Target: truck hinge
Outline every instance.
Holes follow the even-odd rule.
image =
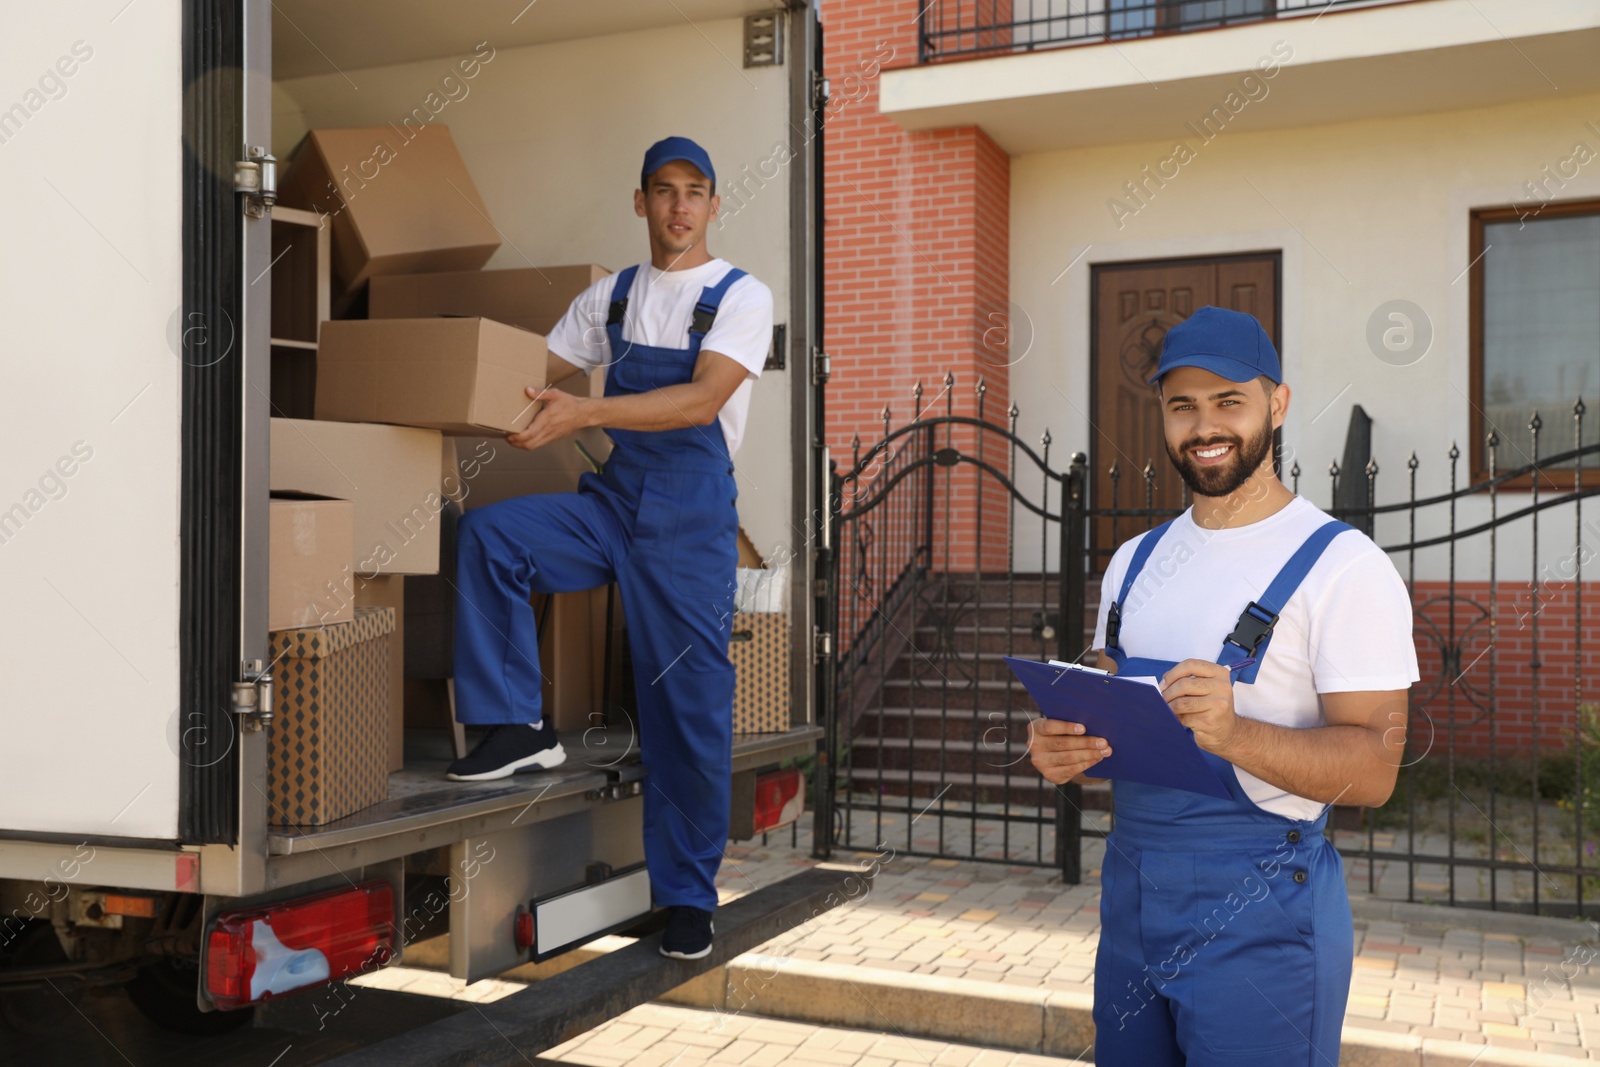
[[[232,710],[242,718],[242,729],[258,731],[270,725],[274,715],[273,680],[269,667],[260,660],[249,660],[242,663],[241,680],[233,683]]]
[[[824,385],[829,381],[831,374],[831,361],[829,355],[820,348],[813,348],[813,385]]]
[[[246,159],[235,162],[234,177],[235,192],[243,196],[243,210],[245,215],[252,218],[265,218],[276,200],[276,158],[262,146],[251,145],[246,147]]]
[[[830,658],[832,654],[832,634],[818,628],[814,628],[813,663],[820,663]]]

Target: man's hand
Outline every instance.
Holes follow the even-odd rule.
[[[1223,756],[1238,734],[1240,720],[1234,709],[1232,674],[1225,666],[1199,659],[1187,659],[1177,664],[1163,676],[1160,682],[1163,696],[1180,721],[1193,732],[1196,741],[1203,750]]]
[[[1030,721],[1029,755],[1034,766],[1047,780],[1058,785],[1066,783],[1111,754],[1108,742],[1104,738],[1084,736],[1084,725],[1040,717]]]
[[[531,451],[558,440],[588,425],[586,406],[593,402],[588,398],[582,398],[552,386],[541,389],[530,387],[525,390],[531,400],[542,400],[542,406],[527,428],[506,436],[507,443],[517,448]]]

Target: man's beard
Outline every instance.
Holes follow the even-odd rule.
[[[1273,429],[1270,414],[1259,431],[1246,442],[1236,437],[1220,436],[1205,441],[1190,439],[1176,452],[1170,444],[1166,445],[1169,458],[1187,487],[1195,495],[1215,498],[1226,497],[1244,485],[1267,457],[1272,447]],[[1228,461],[1216,466],[1201,466],[1190,454],[1191,449],[1230,444],[1233,449]]]

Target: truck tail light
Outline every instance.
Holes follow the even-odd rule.
[[[758,834],[782,827],[797,820],[804,810],[805,794],[805,779],[799,769],[787,769],[767,773],[757,777],[755,788],[754,832]]]
[[[368,881],[349,889],[219,914],[211,928],[206,945],[206,986],[208,995],[219,1010],[235,1009],[298,989],[377,969],[392,955],[395,937],[393,890],[387,881]]]

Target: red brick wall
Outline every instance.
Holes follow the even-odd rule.
[[[1575,685],[1582,667],[1582,703],[1600,702],[1600,583],[1585,582],[1582,589],[1583,655],[1578,657],[1578,586],[1572,582],[1500,582],[1492,616],[1488,582],[1457,582],[1453,604],[1459,656],[1447,671],[1440,646],[1452,643],[1448,628],[1452,612],[1447,582],[1418,582],[1414,594],[1417,650],[1422,681],[1414,688],[1412,750],[1419,752],[1431,742],[1431,758],[1442,755],[1453,745],[1456,755],[1488,755],[1491,737],[1490,719],[1480,704],[1495,709],[1492,734],[1496,753],[1528,753],[1534,746],[1534,712],[1538,708],[1538,746],[1543,755],[1570,748],[1580,698]],[[1539,669],[1533,670],[1536,631]]]
[[[889,405],[893,427],[916,416],[912,387],[921,380],[923,413],[977,416],[976,385],[985,381],[984,417],[1004,426],[1009,402],[1009,158],[976,126],[909,133],[877,112],[879,70],[917,62],[917,4],[906,0],[825,0],[821,8],[825,39],[825,70],[834,91],[825,123],[825,345],[832,358],[825,433],[842,467],[847,467],[853,435],[869,446],[882,436],[882,410]],[[935,516],[951,515],[950,553],[935,565],[969,570],[977,561],[977,472],[965,467],[939,471]],[[992,483],[984,488],[984,570],[1003,569],[1007,511],[995,506],[1001,491]],[[976,430],[960,427],[950,441],[965,454],[976,452]],[[989,459],[1004,458],[1003,444],[993,438],[984,445]],[[953,386],[945,392],[946,372],[954,374]]]

